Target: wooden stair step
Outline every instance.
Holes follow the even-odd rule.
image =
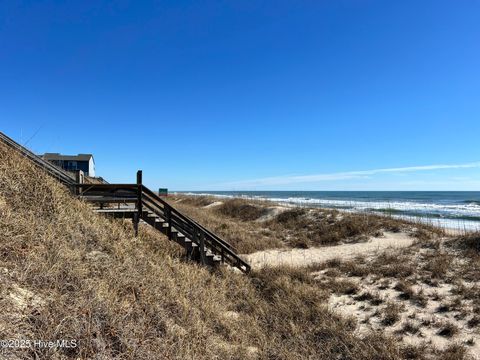
[[[221,258],[213,253],[209,250],[208,249],[205,255],[205,263],[210,266],[218,266],[221,262]]]
[[[221,256],[217,255],[209,250],[208,251],[207,249],[206,256],[211,257],[215,260],[221,261]]]
[[[184,243],[190,247],[197,247],[199,246],[190,239],[186,238],[185,237]]]
[[[155,221],[155,225],[160,226],[166,228],[168,227],[168,223],[167,223],[163,220],[159,218],[156,218]]]

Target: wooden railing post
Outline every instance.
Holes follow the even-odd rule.
[[[205,257],[205,234],[202,230],[200,233],[200,258],[201,264],[205,265],[206,264]]]
[[[167,236],[170,240],[171,238],[171,232],[172,228],[171,221],[171,210],[169,206],[168,205],[164,205],[164,208],[165,218],[168,226],[167,231]]]
[[[82,170],[78,170],[75,172],[76,184],[83,184],[84,182],[84,174]],[[74,189],[74,193],[77,195],[81,195],[83,189],[80,187],[78,187]]]
[[[143,212],[142,188],[142,171],[138,169],[137,174],[137,196],[136,213],[134,217],[134,223],[135,237],[139,236],[138,235],[138,230],[140,219],[142,218]]]

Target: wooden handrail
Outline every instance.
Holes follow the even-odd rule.
[[[250,266],[238,256],[232,246],[209,231],[195,221],[181,213],[165,201],[152,192],[152,191],[144,186],[142,188],[144,195],[144,199],[156,200],[156,202],[161,204],[164,212],[163,214],[159,211],[155,213],[163,218],[170,223],[174,223],[178,230],[186,235],[193,235],[192,241],[201,247],[203,242],[210,248],[215,251],[219,252],[223,260],[227,259],[230,264],[240,268],[244,267],[247,272],[250,270]],[[192,228],[192,230],[185,227],[185,223],[189,224]],[[153,211],[151,206],[145,205],[147,206]],[[162,208],[157,205],[158,209]]]
[[[75,178],[74,174],[69,173],[58,167],[54,165],[48,161],[35,154],[29,150],[25,147],[16,142],[0,131],[0,140],[8,146],[27,158],[35,164],[41,168],[51,176],[59,180],[63,183],[69,186],[75,184]]]
[[[185,215],[174,208],[168,203],[153,192],[149,189],[144,186],[143,191],[152,196],[156,200],[167,206],[170,206],[172,209],[174,211],[180,216],[184,218],[185,220],[194,224],[200,228],[206,233],[208,234],[227,247],[231,249],[236,252],[236,248],[213,233],[191,218]]]
[[[75,187],[81,187],[89,189],[108,190],[114,189],[115,190],[124,189],[133,190],[137,191],[138,186],[135,184],[126,183],[124,184],[96,184],[85,183],[81,184],[74,184]]]

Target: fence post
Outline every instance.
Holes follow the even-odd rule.
[[[136,206],[137,210],[135,214],[134,223],[135,237],[139,236],[138,235],[138,232],[139,222],[143,215],[142,191],[142,170],[138,170],[137,173],[137,202]]]

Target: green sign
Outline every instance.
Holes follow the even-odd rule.
[[[168,189],[166,188],[159,188],[159,191],[158,189],[159,196],[167,196],[168,194]]]

